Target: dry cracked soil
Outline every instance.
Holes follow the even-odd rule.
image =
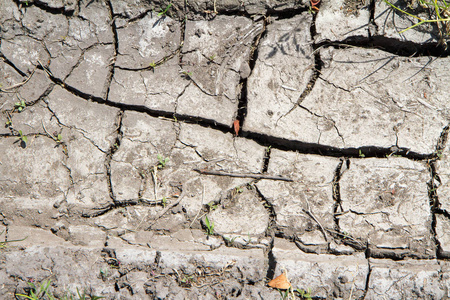
[[[285,272],[295,290],[289,297],[320,299],[448,299],[450,292],[450,152],[447,144],[450,118],[448,79],[450,75],[450,54],[435,22],[401,32],[418,21],[378,0],[322,0],[315,10],[307,0],[160,0],[0,0],[0,299],[23,299],[32,286],[49,282],[48,290],[59,300],[79,292],[111,299],[279,299],[283,296],[267,282]],[[413,3],[395,2],[404,10],[421,16],[430,13]]]

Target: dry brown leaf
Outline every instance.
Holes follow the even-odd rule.
[[[282,274],[268,282],[268,285],[273,288],[280,289],[284,289],[284,290],[288,289],[292,286],[288,280],[284,272]]]

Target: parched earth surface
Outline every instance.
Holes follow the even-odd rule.
[[[450,57],[434,23],[400,33],[417,21],[379,1],[323,0],[312,14],[309,1],[248,0],[182,1],[107,0],[1,0],[0,5],[0,124],[0,299],[14,299],[14,293],[27,293],[30,283],[50,282],[49,290],[59,299],[77,290],[109,299],[279,299],[281,294],[266,283],[285,271],[294,289],[309,290],[313,299],[447,299],[450,295],[450,154],[448,145]],[[400,8],[426,17],[427,12],[418,6],[412,10],[399,1]]]

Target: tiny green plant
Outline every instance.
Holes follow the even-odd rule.
[[[236,187],[235,190],[237,193],[242,193],[244,190],[242,186],[238,186],[240,187]]]
[[[18,131],[19,135],[19,140],[26,144],[28,140],[27,136],[22,134],[24,133],[20,130]]]
[[[155,68],[157,64],[153,61],[153,62],[148,65],[152,68]]]
[[[169,158],[162,158],[164,157],[158,154],[157,156],[158,162],[158,169],[163,169],[165,167],[169,160]]]
[[[163,197],[162,200],[163,207],[165,208],[167,204],[167,198],[165,197]]]
[[[48,281],[41,282],[43,283],[37,285],[33,282],[27,282],[30,287],[28,294],[29,295],[21,294],[15,294],[15,296],[24,297],[25,299],[36,300],[43,299],[46,297],[51,300],[55,299],[49,290],[48,290],[50,286],[51,281],[49,279]]]
[[[160,13],[159,12],[157,16],[160,17],[166,14],[172,5],[172,3],[169,3],[167,7],[162,11]]]
[[[240,236],[234,236],[233,238],[225,237],[224,237],[227,242],[231,244],[235,242],[234,241]]]
[[[25,237],[25,238],[17,240],[1,241],[0,244],[0,249],[5,248],[6,248],[8,243],[23,241],[28,237]],[[1,236],[3,234],[5,230],[4,230],[1,232],[0,233]]]
[[[216,209],[217,209],[218,205],[217,203],[216,205],[214,201],[209,201],[211,202],[207,203],[208,208],[208,212],[210,212]]]
[[[26,104],[24,100],[20,100],[22,101],[17,102],[13,105],[15,105],[15,108],[17,108],[18,112],[22,112],[23,110],[26,106]]]
[[[364,155],[360,149],[359,151],[359,156],[360,158],[364,158],[365,157],[365,153]]]
[[[209,220],[208,216],[205,216],[205,218],[206,232],[208,236],[214,234],[214,222]]]
[[[106,269],[100,269],[100,276],[103,278],[107,278],[109,273],[109,272],[108,268],[104,268]]]
[[[302,298],[303,299],[312,299],[311,292],[310,288],[306,289],[308,290],[306,291],[302,289],[298,289],[298,287],[296,290],[300,295]]]
[[[433,1],[420,0],[418,1],[421,7],[426,8],[429,10],[433,17],[434,18],[426,19],[418,16],[408,12],[400,8],[389,1],[388,0],[384,0],[384,2],[396,10],[411,17],[416,19],[419,22],[399,32],[400,34],[405,32],[415,27],[428,23],[436,23],[439,30],[440,39],[439,44],[443,45],[447,47],[446,37],[448,38],[450,31],[450,27],[448,26],[450,21],[450,2],[443,0],[431,0]],[[412,8],[410,4],[409,6],[410,10]]]
[[[186,78],[190,79],[192,76],[192,72],[190,71],[182,70],[181,72]]]

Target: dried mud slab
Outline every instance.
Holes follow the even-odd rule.
[[[424,164],[397,157],[392,157],[387,159],[373,159],[351,160],[350,168],[344,172],[339,182],[340,186],[341,201],[338,212],[338,218],[339,226],[342,232],[360,241],[361,245],[368,245],[370,249],[370,255],[377,257],[383,255],[402,258],[406,256],[430,258],[435,258],[434,244],[431,233],[431,224],[432,218],[429,205],[427,181],[429,180],[429,174]]]
[[[268,173],[278,174],[293,179],[293,183],[268,180],[262,180],[255,185],[262,195],[273,207],[276,218],[275,223],[278,230],[283,232],[286,237],[294,238],[305,251],[316,253],[328,252],[328,243],[332,242],[332,237],[327,230],[335,230],[333,209],[335,205],[333,193],[333,182],[336,170],[339,164],[339,159],[316,156],[276,150],[271,150],[269,168]]]
[[[315,24],[317,33],[315,37],[315,41],[317,44],[326,40],[330,41],[357,40],[368,39],[369,35],[370,10],[368,1],[336,0],[335,1],[323,2],[320,7],[320,12],[317,16]],[[334,26],[338,23],[341,26]]]
[[[351,295],[356,298],[365,296],[365,286],[367,275],[369,271],[369,266],[363,254],[348,256],[339,256],[323,254],[319,255],[306,253],[298,249],[294,244],[282,239],[276,238],[274,242],[273,254],[276,262],[275,276],[286,270],[288,275],[289,280],[295,289],[310,290],[310,294],[316,297],[321,297],[326,298],[330,295],[337,297],[346,299]]]
[[[381,298],[386,297],[400,299],[408,298],[411,295],[421,295],[426,294],[429,299],[446,297],[448,292],[446,286],[449,280],[443,280],[441,276],[442,268],[436,260],[409,260],[386,263],[386,260],[376,259],[369,260],[371,270],[366,297],[370,299]]]
[[[402,41],[408,44],[415,44],[436,43],[440,40],[437,28],[430,23],[425,23],[412,29],[402,32],[404,30],[417,23],[417,19],[410,16],[395,9],[394,9],[383,1],[376,1],[375,5],[374,20],[377,29],[375,34],[399,41]],[[415,16],[417,16],[425,20],[430,19],[428,11],[413,1],[407,1],[412,3],[409,5],[405,2],[394,3],[394,1],[389,1],[393,3],[399,8]],[[397,43],[394,40],[393,43]],[[415,6],[412,10],[411,8]]]
[[[310,32],[302,29],[310,26],[312,20],[311,15],[305,13],[291,19],[275,21],[267,26],[267,31],[258,48],[258,56],[251,75],[248,79],[248,112],[242,130],[278,136],[287,137],[295,135],[294,131],[305,131],[306,122],[302,122],[301,127],[294,126],[278,125],[278,120],[295,106],[301,94],[308,86],[309,81],[313,73],[314,59],[312,52]],[[299,121],[308,119],[297,116]]]

